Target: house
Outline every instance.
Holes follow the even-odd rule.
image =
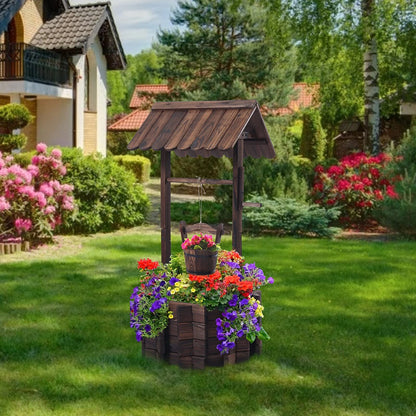
[[[28,107],[36,121],[21,131],[29,138],[25,150],[34,149],[37,143],[42,142],[51,145],[82,148],[86,154],[98,151],[106,155],[107,86],[106,75],[107,70],[125,69],[126,59],[112,15],[109,1],[85,5],[71,6],[68,0],[0,0],[0,105],[11,103],[21,103]]]
[[[132,131],[136,132],[144,122],[150,113],[150,108],[153,102],[157,101],[158,96],[168,94],[170,90],[167,84],[140,84],[135,86],[134,93],[133,91],[129,107],[133,111],[112,124],[108,128],[109,131]]]
[[[165,84],[158,85],[154,84],[145,84],[136,86],[131,98],[130,105],[132,112],[112,124],[107,128],[111,131],[137,131],[145,121],[150,112],[150,108],[152,103],[157,100],[158,96],[169,94],[169,87]],[[278,108],[274,109],[262,108],[262,114],[276,116],[293,114],[304,108],[310,107],[316,104],[319,92],[319,84],[308,84],[303,82],[293,83],[293,96],[286,107]]]

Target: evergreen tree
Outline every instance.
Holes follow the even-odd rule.
[[[186,99],[197,100],[242,99],[256,98],[260,103],[286,105],[294,77],[294,53],[289,44],[283,46],[270,36],[267,24],[267,9],[257,3],[253,4],[247,0],[194,0],[190,1],[178,1],[178,7],[174,10],[171,20],[175,28],[171,30],[161,30],[158,34],[159,44],[157,48],[163,62],[161,70],[162,77],[168,79],[170,84]]]

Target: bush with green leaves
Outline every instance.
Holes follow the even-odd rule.
[[[314,162],[318,162],[324,159],[325,147],[326,147],[325,132],[323,128],[322,129],[320,114],[317,109],[310,108],[303,111],[303,127],[300,146],[300,154]]]
[[[256,196],[249,198],[250,202],[256,202],[262,204],[261,208],[246,208],[243,212],[243,229],[251,233],[269,232],[280,235],[308,236],[315,237],[331,237],[337,233],[338,229],[330,226],[338,217],[339,211],[335,209],[326,209],[314,204],[310,205],[297,201],[293,199],[283,198],[268,199],[264,197]]]
[[[374,214],[381,224],[408,237],[416,238],[416,127],[413,127],[404,137],[402,143],[394,152],[393,159],[385,169],[384,174],[390,177],[395,181],[394,188],[399,198],[384,199]]]
[[[175,202],[171,204],[171,220],[179,222],[183,220],[189,224],[196,223],[200,223],[200,207],[199,202],[190,202],[183,203],[179,202]],[[219,214],[221,211],[222,205],[218,203],[211,201],[202,201],[202,222],[210,224],[216,224],[224,221]]]
[[[0,135],[0,151],[10,153],[15,149],[20,149],[26,145],[27,137],[23,134],[12,134],[12,131],[16,129],[21,129],[31,122],[32,122],[34,118],[29,111],[23,104],[12,103],[0,106],[0,127],[6,130],[6,133]]]
[[[77,149],[64,148],[62,158],[67,167],[67,173],[65,181],[74,185],[74,195],[78,210],[77,214],[72,220],[66,222],[59,231],[67,233],[87,233],[106,232],[126,227],[138,226],[142,224],[149,209],[149,201],[141,185],[137,184],[133,173],[120,166],[111,158],[103,158],[97,155],[83,156],[82,151]]]
[[[151,167],[150,160],[143,156],[137,155],[118,155],[113,157],[115,161],[117,161],[120,165],[133,172],[136,178],[139,183],[144,183],[150,180],[150,169]]]

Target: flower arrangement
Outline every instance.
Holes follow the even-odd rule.
[[[363,153],[357,153],[345,157],[340,161],[338,165],[333,165],[326,169],[322,166],[318,165],[315,169],[315,180],[311,195],[314,202],[327,208],[336,207],[341,210],[340,221],[345,225],[353,226],[359,224],[364,225],[372,221],[372,212],[378,201],[388,198],[397,198],[398,196],[394,189],[392,181],[383,174],[383,169],[390,160],[388,156],[382,153],[377,156],[368,156]]]
[[[221,354],[228,353],[235,347],[236,340],[244,336],[251,342],[255,342],[256,337],[265,340],[270,338],[262,326],[263,308],[260,301],[254,297],[254,292],[263,286],[274,282],[272,277],[266,278],[262,270],[253,263],[247,263],[236,251],[219,250],[217,269],[211,275],[194,275],[186,273],[183,263],[183,254],[179,254],[170,261],[165,267],[148,259],[143,259],[138,262],[139,276],[139,284],[134,289],[130,299],[130,326],[134,329],[138,343],[144,338],[154,338],[168,326],[168,320],[173,318],[173,314],[169,309],[169,301],[174,301],[198,304],[205,307],[209,310],[218,310],[222,311],[221,318],[216,319],[216,329],[218,342],[217,349]]]
[[[26,169],[16,164],[12,155],[4,156],[0,153],[0,238],[6,239],[18,237],[31,241],[51,238],[54,228],[62,223],[65,214],[74,210],[74,202],[72,194],[73,185],[61,184],[62,177],[66,174],[66,168],[61,160],[62,152],[58,149],[54,149],[48,154],[46,144],[40,143],[36,146],[37,154],[32,158],[32,162]]]
[[[187,238],[182,244],[181,246],[183,250],[189,249],[198,250],[202,250],[217,251],[219,247],[213,240],[212,236],[208,235],[196,234],[191,239]]]

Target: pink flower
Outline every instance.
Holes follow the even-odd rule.
[[[31,177],[35,177],[38,176],[39,172],[39,168],[36,166],[32,164],[30,164],[29,166],[28,164],[27,171],[33,176]]]
[[[0,212],[3,211],[7,210],[11,207],[9,202],[6,200],[4,196],[0,196]]]
[[[36,192],[35,195],[36,200],[37,198],[37,202],[40,208],[46,207],[47,203],[45,196],[42,192]]]
[[[60,159],[62,156],[62,151],[60,149],[56,149],[56,148],[51,151],[51,156],[55,158],[56,159]]]
[[[39,153],[45,153],[47,149],[47,145],[44,143],[38,143],[36,147],[36,151]]]
[[[54,206],[50,205],[46,206],[43,212],[47,215],[52,214],[50,213],[55,213],[56,209]]]
[[[47,183],[42,183],[39,188],[39,191],[46,195],[47,196],[52,196],[54,193],[54,189]]]
[[[19,234],[20,234],[25,231],[29,231],[31,229],[32,225],[32,223],[30,219],[25,219],[17,218],[14,223],[16,229],[18,233]]]

